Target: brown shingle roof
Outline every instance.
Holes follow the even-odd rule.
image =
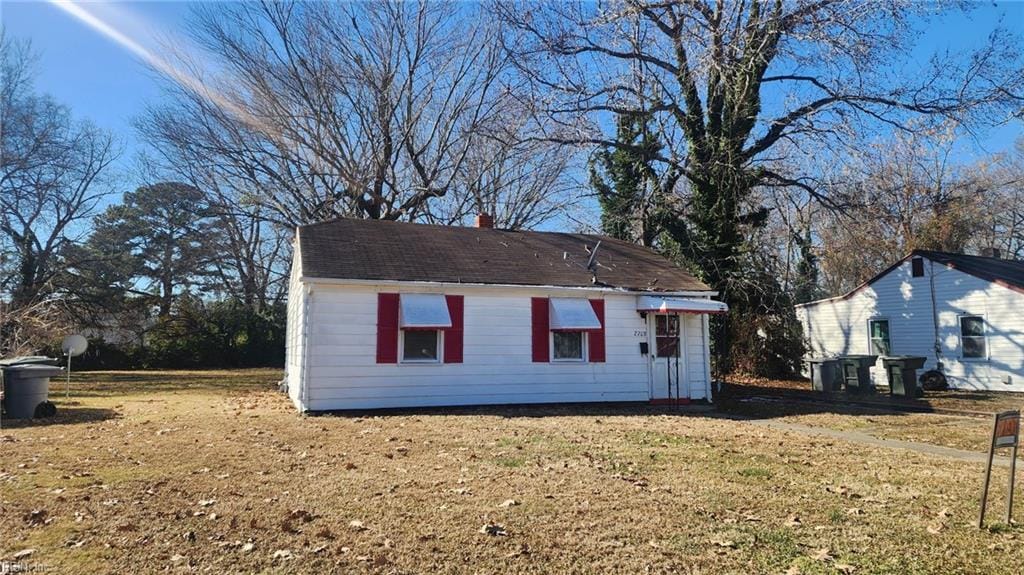
[[[566,286],[573,287],[593,286],[592,275],[586,268],[590,250],[600,239],[601,243],[596,260],[598,285],[638,291],[702,291],[710,289],[690,274],[649,249],[619,240],[593,235],[453,227],[372,220],[339,219],[299,227],[298,231],[303,276],[315,278],[414,281],[457,283]]]

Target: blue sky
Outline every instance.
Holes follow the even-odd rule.
[[[132,119],[143,112],[147,102],[156,102],[161,96],[155,75],[137,56],[45,1],[3,0],[0,4],[0,21],[11,36],[30,39],[39,54],[37,88],[69,106],[77,118],[88,119],[118,136],[126,147],[121,166],[128,167],[140,146],[132,127]],[[162,41],[183,42],[183,27],[189,12],[188,2],[93,2],[87,8],[130,35],[144,47],[157,52]],[[913,57],[923,57],[937,50],[961,50],[982,41],[999,19],[1007,26],[1024,32],[1024,1],[979,3],[969,18],[951,18],[935,23],[926,33]],[[1007,150],[1024,131],[1021,122],[986,131],[979,142],[962,142],[964,161],[973,156]]]

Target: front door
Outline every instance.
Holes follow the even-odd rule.
[[[688,396],[687,387],[682,379],[686,369],[681,355],[682,325],[679,314],[649,314],[649,330],[654,336],[650,352],[651,374],[651,399],[659,400],[668,399],[677,399]]]

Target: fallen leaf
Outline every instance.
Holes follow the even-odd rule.
[[[851,574],[855,572],[855,567],[851,565],[847,564],[835,563],[834,568],[842,573],[847,575]]]
[[[290,512],[289,517],[291,519],[301,520],[304,524],[313,521],[314,517],[306,510],[297,509]]]
[[[17,552],[12,555],[13,560],[18,560],[23,559],[30,556],[35,553],[35,549],[29,548],[31,549],[25,549]]]
[[[283,560],[288,560],[294,557],[290,550],[276,550],[273,554],[273,559],[276,560],[280,559]]]
[[[508,534],[504,527],[499,524],[484,524],[478,532],[492,536],[507,536]]]
[[[211,506],[216,503],[216,499],[210,499],[206,500],[200,500],[198,503],[199,506],[206,507]]]
[[[826,548],[821,548],[812,553],[811,556],[813,559],[824,562],[832,561],[833,558],[830,554],[830,549]]]
[[[255,545],[251,542],[247,542],[241,547],[242,551],[247,553],[251,552],[255,549]]]
[[[500,508],[506,508],[519,505],[518,501],[514,499],[508,499],[497,506]]]
[[[352,520],[354,521],[350,521],[349,526],[352,529],[356,531],[363,531],[367,529],[364,525],[362,521],[356,520]]]
[[[22,519],[30,526],[37,526],[47,524],[48,511],[43,509],[37,509],[24,514]]]
[[[717,546],[727,548],[736,548],[737,544],[733,540],[727,539],[721,539],[715,538],[717,539],[711,539],[709,542]]]

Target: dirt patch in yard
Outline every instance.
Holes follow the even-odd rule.
[[[903,451],[883,450],[763,428],[702,413],[641,406],[490,408],[311,417],[298,416],[285,397],[272,389],[281,375],[268,369],[240,372],[93,373],[78,377],[71,405],[58,400],[60,415],[54,421],[19,425],[0,431],[0,558],[49,567],[61,573],[121,572],[626,573],[977,573],[1012,573],[1024,559],[1019,526],[980,531],[972,527],[981,466]]]

